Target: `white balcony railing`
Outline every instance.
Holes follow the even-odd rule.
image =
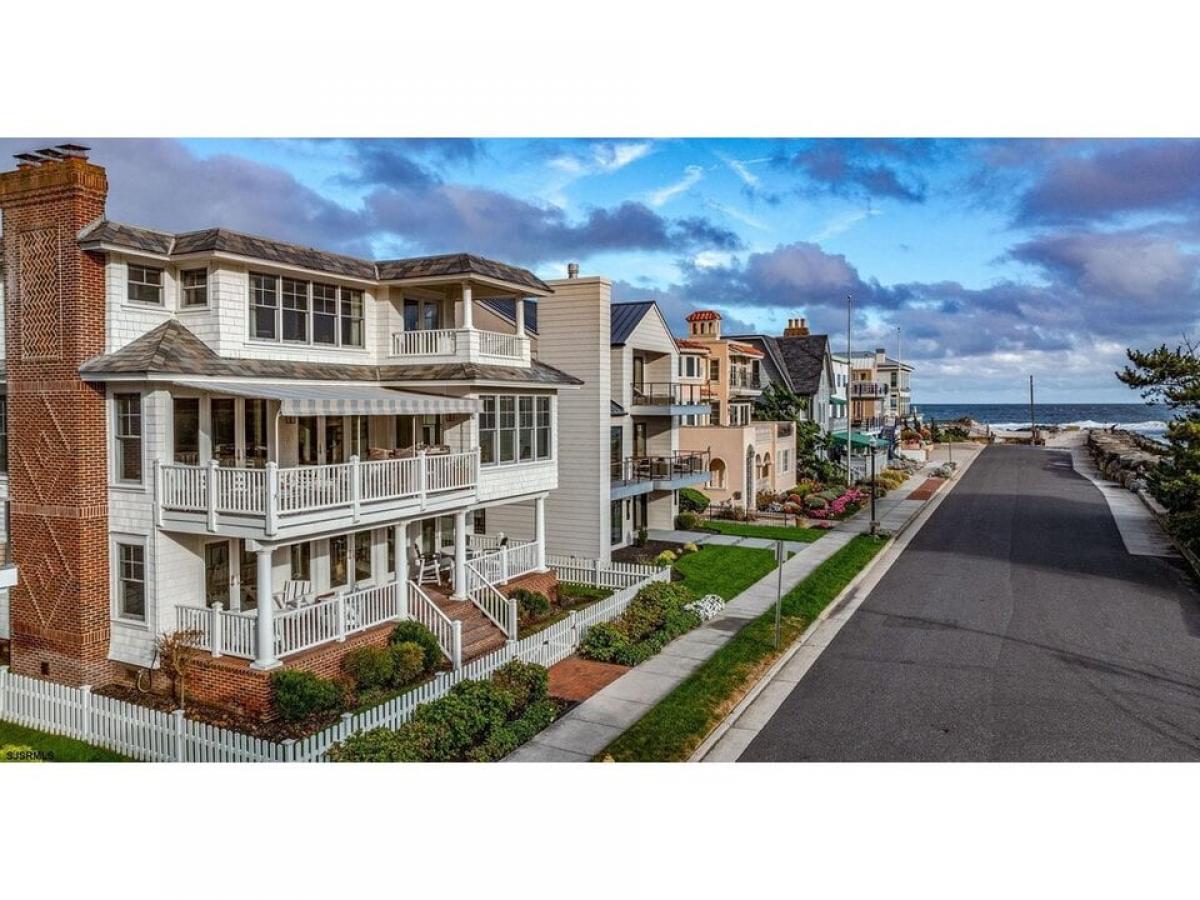
[[[408,617],[404,593],[395,582],[357,591],[338,594],[328,599],[296,608],[274,611],[274,656],[279,659],[325,643],[345,640],[346,636],[391,621]],[[210,608],[178,606],[176,610],[176,628],[192,635],[192,646],[209,651],[212,655],[256,659],[256,613],[224,610],[219,602]]]
[[[487,331],[470,328],[392,332],[391,357],[418,361],[456,361],[513,363],[528,364],[530,360],[529,339],[525,336]]]
[[[362,511],[409,501],[420,510],[431,497],[475,487],[478,482],[479,450],[446,454],[426,454],[423,450],[413,457],[362,462],[352,456],[351,463],[280,468],[273,462],[260,469],[218,467],[214,460],[206,466],[157,465],[156,498],[161,523],[161,510],[206,514],[209,530],[217,531],[218,514],[261,520],[265,535],[276,535],[280,526],[310,514],[342,510],[350,513],[355,520]]]

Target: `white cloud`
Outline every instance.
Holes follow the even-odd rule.
[[[709,207],[727,216],[752,227],[765,230],[769,228],[767,224],[745,212],[710,199],[706,202]]]
[[[754,188],[760,184],[760,178],[749,170],[747,166],[767,161],[765,158],[760,159],[740,160],[719,153],[715,154],[749,187]]]
[[[868,207],[864,209],[850,210],[835,216],[827,222],[823,228],[808,239],[816,244],[847,231],[863,220],[879,215],[879,210]]]
[[[683,176],[676,182],[651,193],[648,198],[648,202],[655,207],[662,206],[673,198],[687,191],[703,178],[704,170],[700,165],[690,165],[685,168]]]

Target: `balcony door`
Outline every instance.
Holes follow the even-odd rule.
[[[638,422],[634,424],[633,439],[633,456],[643,458],[647,456],[647,424],[644,422]]]
[[[644,391],[645,377],[645,361],[644,357],[638,356],[634,356],[632,361],[633,369],[633,389],[639,393]]]
[[[226,608],[233,608],[232,599],[232,583],[230,567],[230,541],[222,540],[205,544],[204,550],[205,574],[205,605],[210,608],[219,601]]]
[[[212,397],[210,401],[210,443],[212,456],[222,467],[243,466],[259,468],[264,467],[269,457],[269,419],[267,401],[263,399],[248,399],[225,397]]]

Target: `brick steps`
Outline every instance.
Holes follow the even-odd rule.
[[[452,600],[430,593],[431,597],[439,608],[450,618],[461,622],[463,662],[468,662],[502,647],[506,642],[506,634],[472,603]]]

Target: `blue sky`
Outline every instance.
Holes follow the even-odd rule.
[[[544,277],[561,277],[568,261],[580,261],[583,273],[609,276],[617,299],[656,298],[678,331],[688,310],[710,306],[724,312],[727,330],[777,333],[787,318],[802,315],[844,347],[845,295],[855,295],[857,343],[895,347],[895,328],[901,328],[904,358],[916,364],[916,402],[1021,402],[1032,372],[1046,401],[1131,401],[1137,398],[1113,379],[1126,347],[1173,343],[1197,328],[1200,217],[1200,141],[658,139],[363,140],[95,140],[92,159],[110,169],[109,215],[122,221],[175,230],[219,225],[343,252],[388,257],[467,250],[525,266]],[[8,153],[30,148],[30,141],[0,140]]]

